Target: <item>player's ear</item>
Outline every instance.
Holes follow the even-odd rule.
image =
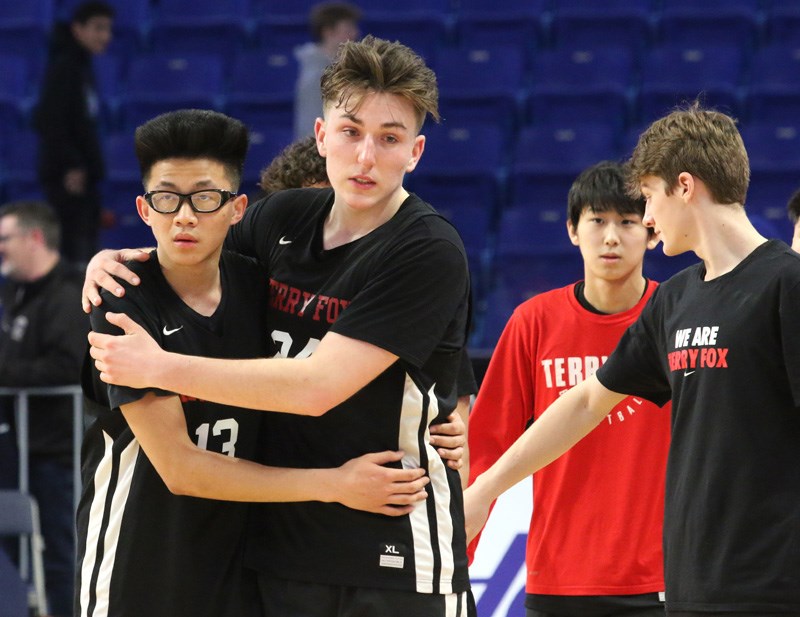
[[[152,210],[147,202],[143,196],[140,195],[136,197],[136,206],[138,214],[142,220],[146,225],[151,226],[150,219],[151,214],[152,216]]]
[[[575,246],[579,246],[579,238],[576,229],[571,220],[567,220],[566,224],[567,232],[571,242]]]
[[[248,198],[246,194],[241,194],[234,198],[232,203],[233,209],[231,220],[231,225],[239,222],[242,218],[244,214],[248,202]]]
[[[412,155],[406,168],[406,173],[412,172],[416,167],[424,151],[426,140],[424,135],[420,134],[415,137],[414,144],[412,151]]]
[[[325,157],[327,153],[325,143],[324,141],[326,133],[325,119],[318,117],[315,122],[314,131],[317,144],[317,148],[320,156]]]

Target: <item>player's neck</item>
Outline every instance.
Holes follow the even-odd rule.
[[[766,240],[755,228],[749,220],[743,207],[739,206],[712,205],[703,212],[697,228],[698,238],[694,252],[704,261],[706,270],[705,280],[712,280],[731,271]]]
[[[335,201],[324,224],[323,235],[323,245],[326,251],[354,241],[368,234],[390,220],[397,212],[402,204],[408,196],[408,192],[401,188],[398,192],[387,199],[385,203],[377,203],[364,208],[353,207],[343,202]]]
[[[159,261],[164,277],[170,286],[184,303],[200,315],[209,316],[215,312],[221,300],[221,279],[218,259],[209,259],[198,264],[188,265],[180,265],[168,260],[164,261],[159,255]]]
[[[598,311],[607,314],[614,314],[623,312],[631,309],[640,301],[645,292],[647,283],[640,267],[628,276],[620,279],[610,280],[587,275],[584,282],[584,296],[587,302]]]

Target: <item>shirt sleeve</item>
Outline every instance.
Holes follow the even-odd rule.
[[[659,287],[648,302],[637,320],[626,330],[614,351],[598,370],[596,375],[601,384],[610,390],[619,393],[640,396],[660,406],[664,405],[671,400],[671,388],[661,359],[666,353],[659,316],[658,299]]]
[[[90,316],[91,326],[93,331],[106,334],[119,335],[125,334],[123,330],[109,323],[105,316],[107,312],[124,313],[144,328],[154,339],[158,340],[158,331],[144,315],[139,304],[132,300],[136,295],[137,290],[123,283],[126,287],[126,293],[121,299],[107,292],[101,292],[102,302],[100,306],[92,308]],[[117,408],[122,405],[140,400],[149,392],[153,392],[160,396],[169,396],[175,394],[170,392],[154,388],[139,389],[107,384],[108,401],[111,408]],[[96,372],[96,368],[92,365],[92,371]]]

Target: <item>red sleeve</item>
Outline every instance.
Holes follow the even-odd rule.
[[[523,307],[518,307],[507,324],[493,353],[469,418],[470,484],[493,464],[516,440],[525,430],[534,413],[533,351],[536,347],[535,320],[524,314]],[[468,555],[471,563],[480,537],[480,533],[468,547]]]

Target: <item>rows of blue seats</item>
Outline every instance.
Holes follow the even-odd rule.
[[[703,89],[708,100],[750,120],[743,129],[753,165],[753,182],[747,205],[772,228],[768,233],[787,238],[783,205],[800,177],[795,109],[799,109],[795,79],[800,45],[775,46],[773,39],[792,39],[769,27],[769,17],[781,9],[760,4],[751,12],[754,36],[741,38],[738,47],[653,46],[658,14],[662,24],[670,11],[653,12],[648,1],[645,49],[634,52],[580,46],[580,37],[572,37],[574,48],[566,45],[558,19],[569,15],[560,2],[533,8],[535,31],[512,48],[479,45],[481,36],[493,30],[485,24],[466,40],[477,43],[467,48],[452,47],[453,37],[439,41],[429,59],[440,77],[444,123],[426,128],[430,144],[419,170],[409,180],[409,184],[453,219],[466,241],[475,278],[479,310],[473,345],[492,345],[511,307],[527,295],[581,276],[580,256],[564,241],[565,190],[579,169],[600,159],[627,156],[644,121]],[[99,60],[98,68],[106,101],[104,120],[110,166],[107,195],[124,223],[105,235],[106,243],[124,245],[144,231],[133,215],[130,196],[139,190],[128,127],[164,108],[190,104],[222,108],[247,120],[254,130],[254,142],[246,173],[251,190],[260,167],[291,138],[287,129],[295,67],[288,48],[245,52],[201,62],[201,72],[216,79],[199,88],[198,102],[165,100],[166,88],[180,83],[179,96],[187,94],[186,79],[176,78],[191,68],[190,54],[161,54],[159,66],[151,55],[109,55]],[[6,155],[4,197],[11,198],[35,190],[32,135],[18,131],[0,135],[0,150]],[[663,87],[663,97],[645,114],[638,105],[648,92],[648,79],[668,73],[657,61],[672,56],[679,80]],[[24,128],[30,108],[36,63],[22,81],[30,90],[2,127]],[[749,104],[754,86],[765,88],[778,102],[761,123]],[[662,279],[684,262],[666,261],[654,254],[647,260],[650,275]],[[152,26],[159,9],[145,5],[149,16],[135,23]],[[482,16],[502,25],[507,16],[494,9]],[[467,24],[471,3],[466,0],[455,14]],[[724,72],[715,62],[722,57],[732,78],[710,82]],[[490,84],[495,76],[508,78],[511,88]],[[622,15],[638,4],[627,2],[616,7]],[[131,78],[139,70],[143,86],[132,87]],[[613,3],[600,3],[604,14],[614,14]],[[299,24],[306,10],[285,19]],[[698,83],[687,85],[687,75],[699,75]],[[787,110],[782,122],[775,122],[781,109]],[[737,2],[725,2],[724,10],[737,6]],[[791,75],[775,71],[791,66]],[[137,106],[131,113],[131,92]],[[461,71],[451,70],[463,59]],[[494,126],[491,119],[506,119]]]

